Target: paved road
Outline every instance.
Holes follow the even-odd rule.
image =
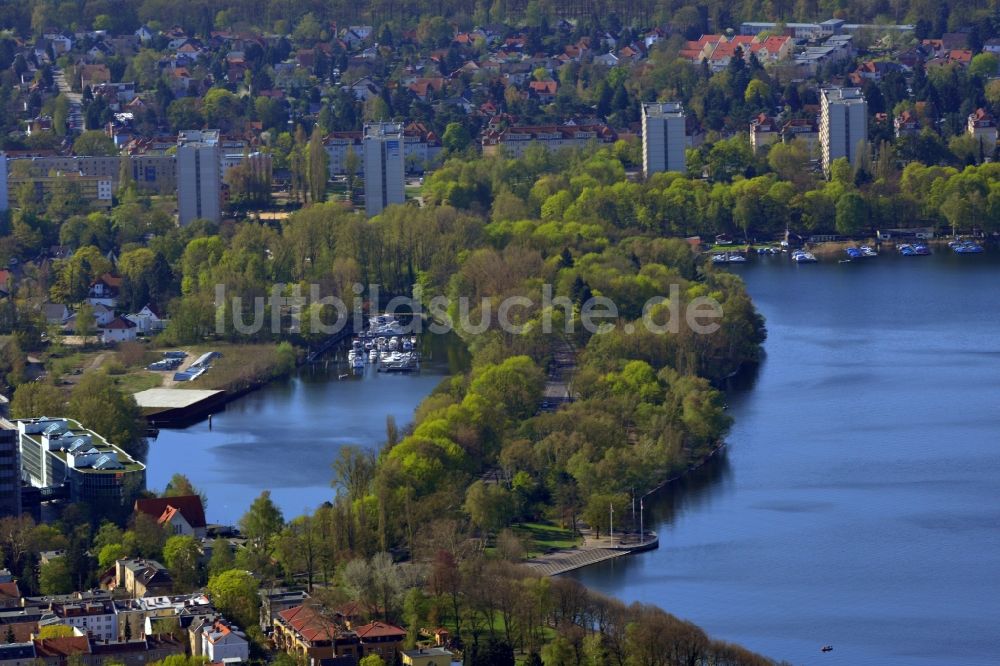
[[[70,105],[69,115],[67,121],[68,129],[72,131],[81,132],[85,129],[85,125],[82,110],[82,94],[73,92],[63,70],[58,68],[53,70],[53,79],[60,93],[64,95],[68,98]]]
[[[543,394],[542,410],[553,411],[561,404],[572,401],[574,397],[572,382],[576,369],[576,349],[568,339],[559,336],[553,344],[553,359],[549,369]]]

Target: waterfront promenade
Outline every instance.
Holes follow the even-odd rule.
[[[582,544],[576,547],[542,555],[527,561],[526,565],[546,576],[554,576],[636,552],[641,552],[658,548],[658,538],[655,533],[647,532],[645,541],[640,542],[632,535],[615,535],[613,539],[606,536],[597,537],[585,532]]]

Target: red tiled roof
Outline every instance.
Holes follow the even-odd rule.
[[[296,632],[303,640],[311,643],[318,641],[331,641],[343,632],[338,625],[322,616],[313,607],[302,605],[280,612],[277,616]]]
[[[154,519],[161,522],[168,510],[173,509],[178,510],[192,528],[202,528],[206,526],[206,522],[203,505],[200,497],[195,495],[173,497],[142,499],[136,500],[135,510],[150,516]]]
[[[557,91],[558,85],[556,81],[532,81],[529,85],[530,89],[538,93],[546,93],[554,95]]]
[[[354,628],[354,631],[362,640],[374,638],[395,637],[404,638],[407,632],[403,629],[393,625],[380,622],[372,622],[361,627]]]
[[[42,657],[63,658],[75,655],[90,653],[90,645],[89,640],[86,636],[42,639],[34,640],[36,652],[38,657]]]
[[[36,634],[39,630],[38,622],[14,622],[6,625],[2,629],[4,636],[8,629],[13,633],[16,642],[22,643],[32,641],[31,635]]]
[[[118,276],[114,276],[108,273],[105,273],[96,279],[94,283],[102,283],[109,287],[116,288],[120,288],[122,285],[122,278]]]
[[[11,581],[8,583],[0,583],[0,599],[21,599],[21,590],[18,589],[17,585],[17,581]]]

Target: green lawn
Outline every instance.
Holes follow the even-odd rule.
[[[524,541],[527,557],[531,558],[554,550],[572,548],[580,543],[580,539],[572,534],[571,530],[554,524],[546,523],[522,523],[512,527],[516,535]]]
[[[133,394],[151,388],[162,386],[164,376],[171,376],[166,373],[160,373],[144,370],[134,369],[126,374],[116,376],[112,375],[115,379],[116,384],[120,390],[127,394]]]

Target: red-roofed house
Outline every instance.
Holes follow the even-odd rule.
[[[6,582],[0,582],[0,608],[12,608],[20,606],[22,596],[16,581],[11,580]]]
[[[366,625],[354,628],[354,632],[360,639],[364,655],[377,654],[387,663],[395,663],[397,655],[402,649],[407,633],[404,629],[387,623],[379,622],[372,622]]]
[[[750,122],[750,137],[751,145],[754,151],[758,151],[766,145],[774,143],[780,136],[779,130],[773,118],[769,117],[767,114],[761,113]]]
[[[908,135],[917,135],[920,131],[920,122],[914,113],[908,110],[906,110],[894,118],[894,131],[897,138]]]
[[[550,102],[554,99],[558,89],[558,83],[552,79],[547,81],[532,81],[529,85],[529,89],[541,102],[545,103]]]
[[[278,613],[273,622],[273,638],[276,647],[295,657],[316,660],[340,656],[353,656],[359,659],[362,655],[360,640],[357,634],[347,630],[333,620],[323,615],[316,607],[309,605],[300,605]]]
[[[958,63],[964,66],[966,66],[970,64],[974,54],[970,49],[953,49],[948,52],[947,56],[949,61]]]
[[[174,497],[143,499],[136,500],[135,511],[150,516],[160,524],[167,526],[171,534],[191,536],[202,539],[205,535],[206,521],[202,501],[200,497],[196,495]]]
[[[34,640],[36,657],[44,663],[56,666],[62,666],[67,663],[71,657],[80,657],[91,653],[90,642],[86,635],[60,638],[38,639]]]
[[[113,319],[101,328],[101,339],[104,344],[113,344],[121,342],[135,340],[137,336],[137,325],[132,321],[124,317],[120,316]]]
[[[116,307],[118,295],[122,286],[122,278],[106,273],[97,278],[91,285],[88,294],[87,301],[92,305],[102,304],[110,308]]]
[[[975,139],[979,140],[984,146],[986,150],[992,153],[998,138],[998,132],[996,122],[993,116],[983,108],[980,108],[968,116],[967,129],[967,133]]]

